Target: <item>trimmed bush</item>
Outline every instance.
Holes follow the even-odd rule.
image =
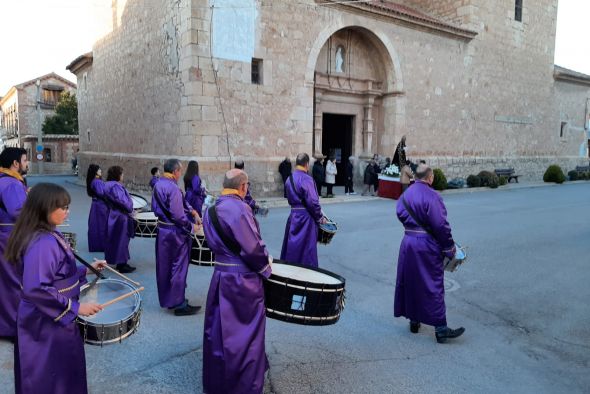
[[[499,177],[499,185],[502,186],[507,184],[508,183],[508,179],[507,177],[502,175],[502,176]]]
[[[437,190],[441,191],[446,189],[447,187],[447,180],[442,170],[438,168],[433,169],[434,175],[434,180],[432,185],[435,190]]]
[[[468,187],[472,188],[473,187],[480,187],[481,183],[479,176],[475,175],[472,174],[467,177],[467,183]]]
[[[575,181],[579,179],[584,179],[584,174],[581,174],[580,178],[578,175],[578,171],[574,170],[572,170],[568,172],[568,177],[570,181]]]
[[[498,177],[495,173],[488,171],[482,171],[477,175],[480,179],[480,186],[484,187],[486,186],[492,188],[497,188],[499,185],[499,181]]]
[[[558,165],[550,165],[547,169],[543,176],[543,181],[546,182],[552,182],[560,184],[564,182],[566,178],[560,166]]]

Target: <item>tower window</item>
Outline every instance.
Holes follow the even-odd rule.
[[[521,22],[522,22],[522,14],[523,4],[523,0],[515,0],[515,20]]]
[[[252,59],[251,68],[251,80],[252,84],[257,84],[261,85],[263,80],[262,79],[262,66],[263,62],[262,59]]]

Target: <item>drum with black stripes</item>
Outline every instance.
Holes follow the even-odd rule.
[[[154,212],[139,212],[134,214],[135,228],[135,236],[145,238],[155,238],[157,235],[157,231],[158,219]]]
[[[215,255],[209,247],[205,238],[202,228],[200,228],[197,233],[193,235],[190,258],[190,263],[194,265],[201,266],[207,266],[207,267],[215,265]]]
[[[133,204],[133,210],[137,212],[139,212],[147,210],[148,205],[148,201],[143,197],[139,195],[131,193],[130,192],[130,196]]]

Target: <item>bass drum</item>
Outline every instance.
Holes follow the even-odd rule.
[[[202,229],[193,236],[192,243],[190,259],[190,263],[194,265],[210,267],[215,265],[215,256],[211,249],[209,248],[203,232]]]

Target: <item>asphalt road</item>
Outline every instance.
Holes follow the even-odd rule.
[[[418,335],[410,334],[405,319],[394,319],[392,311],[397,254],[403,231],[395,216],[395,201],[387,200],[330,205],[325,208],[326,213],[339,224],[339,230],[330,246],[319,246],[320,266],[346,277],[347,307],[336,326],[306,327],[267,319],[266,343],[271,367],[264,392],[283,393],[537,393],[590,392],[590,182],[535,188],[444,195],[455,239],[468,247],[468,262],[455,273],[447,274],[447,315],[450,326],[466,326],[464,337],[444,345],[436,344],[432,327],[423,327]],[[179,318],[158,307],[155,279],[154,239],[133,239],[131,243],[132,264],[139,268],[131,277],[145,285],[142,321],[139,332],[122,343],[103,347],[86,346],[87,371],[90,391],[94,393],[200,393],[201,389],[203,314]],[[86,257],[86,224],[90,201],[83,188],[66,183],[64,178],[44,178],[66,185],[73,197],[71,208],[71,230],[78,233],[78,248]],[[263,236],[272,255],[279,256],[288,208],[276,208],[260,221]],[[187,295],[193,303],[204,304],[212,269],[191,266],[189,273]],[[12,345],[0,341],[0,392],[12,393]],[[42,179],[31,178],[31,184]]]

